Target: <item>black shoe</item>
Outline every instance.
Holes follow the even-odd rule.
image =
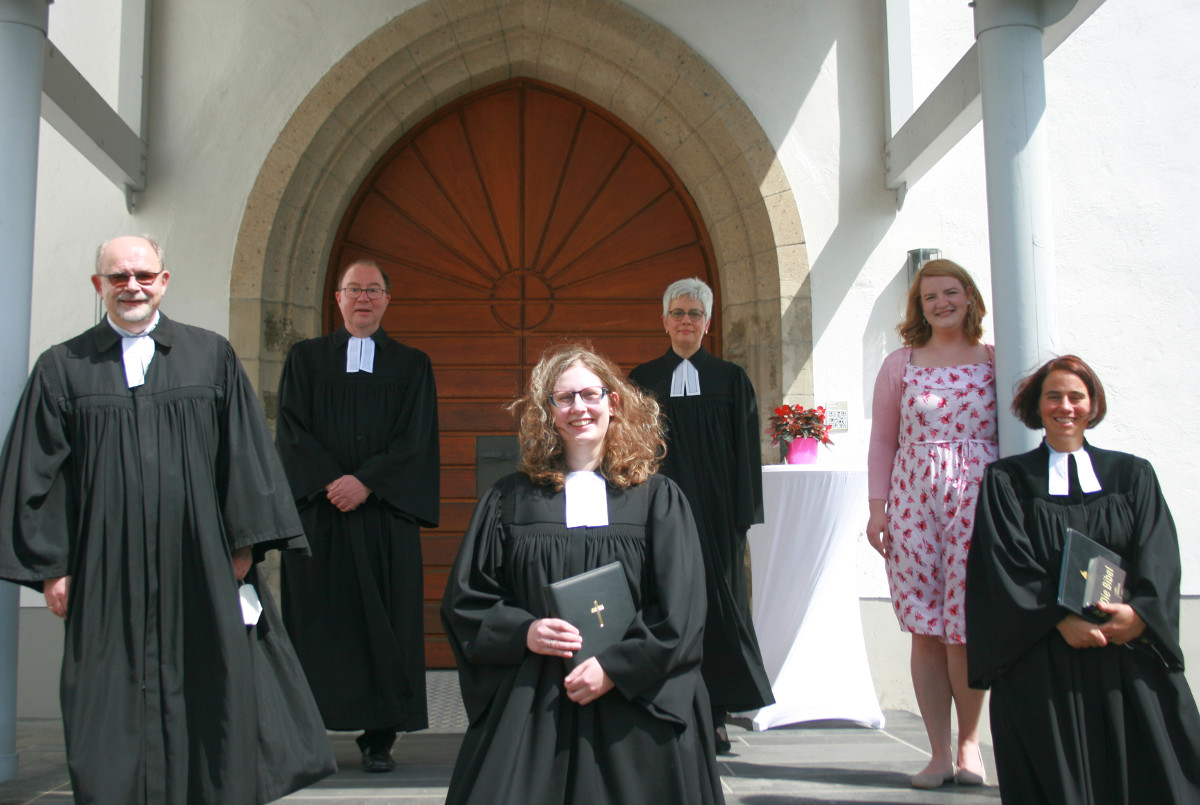
[[[727,733],[726,727],[722,724],[714,727],[715,748],[716,754],[721,755],[731,754],[732,745]]]
[[[363,772],[374,773],[389,772],[395,769],[395,763],[389,750],[379,749],[367,749],[363,751],[361,765]]]

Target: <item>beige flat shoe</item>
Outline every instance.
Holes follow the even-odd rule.
[[[986,784],[986,769],[984,769],[982,755],[979,753],[979,764],[982,772],[975,772],[961,767],[957,767],[954,777],[956,784],[964,786],[980,786]]]
[[[954,779],[958,785],[967,786],[980,786],[986,784],[986,773],[983,774],[960,768],[955,772]]]
[[[943,785],[956,779],[956,773],[953,767],[950,771],[940,774],[935,772],[919,773],[911,776],[910,781],[913,788],[924,790],[931,790],[939,788]]]

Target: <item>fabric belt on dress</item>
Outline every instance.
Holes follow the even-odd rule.
[[[971,444],[996,445],[995,441],[983,439],[955,439],[951,440],[937,440],[917,441],[903,442],[900,446],[938,445],[945,445],[965,443]]]

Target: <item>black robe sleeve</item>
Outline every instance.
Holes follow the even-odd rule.
[[[1128,602],[1148,626],[1143,636],[1151,641],[1169,667],[1180,671],[1184,670],[1184,658],[1179,642],[1179,620],[1181,568],[1176,528],[1152,466],[1144,459],[1133,459],[1136,463],[1131,492],[1131,502],[1133,507],[1136,551],[1127,585],[1130,598]]]
[[[628,700],[640,702],[659,717],[683,725],[694,700],[696,679],[686,673],[698,667],[702,656],[702,637],[706,614],[706,595],[704,585],[697,582],[704,574],[693,518],[687,501],[677,484],[659,475],[647,482],[655,485],[650,504],[647,529],[651,542],[650,571],[653,575],[654,598],[647,600],[622,640],[597,654],[597,660],[616,687]]]
[[[517,665],[525,658],[527,630],[535,618],[530,612],[511,603],[513,596],[501,580],[502,563],[501,512],[503,490],[512,488],[503,482],[487,491],[479,501],[467,529],[449,580],[441,609],[441,619],[457,661],[464,705],[469,719],[474,722],[484,714],[511,666]]]
[[[275,450],[265,418],[252,386],[228,342],[222,342],[225,397],[221,406],[217,466],[221,510],[231,550],[253,545],[257,557],[272,548],[298,550],[308,553],[308,546],[278,454]]]
[[[965,605],[969,685],[976,688],[986,688],[1022,654],[1039,641],[1066,615],[1057,602],[1057,573],[1038,559],[1032,542],[1025,529],[1025,518],[1021,499],[1009,475],[1000,464],[992,464],[985,471],[976,512],[974,532],[968,554]]]
[[[436,386],[430,361],[424,353],[408,349],[411,358],[408,362],[408,384],[402,408],[392,427],[387,446],[354,469],[353,474],[376,495],[395,508],[412,516],[423,526],[432,528],[438,526],[440,494],[439,488],[440,470]]]
[[[747,375],[739,369],[735,371],[732,391],[734,423],[736,497],[735,522],[739,531],[747,531],[751,525],[764,523],[764,505],[763,501],[760,441],[761,434],[756,395]]]
[[[325,486],[344,474],[336,457],[320,443],[314,434],[313,421],[313,378],[310,363],[312,359],[307,351],[309,342],[303,342],[292,346],[285,363],[279,384],[276,441],[280,454],[285,460],[284,467],[296,501],[307,502],[323,496]]]
[[[64,417],[58,401],[62,394],[52,352],[46,351],[37,362],[20,400],[0,458],[0,577],[41,590],[43,580],[70,574],[75,522],[71,492],[63,468],[72,457]]]

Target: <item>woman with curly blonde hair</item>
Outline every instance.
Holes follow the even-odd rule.
[[[480,499],[448,582],[440,614],[456,658],[469,724],[449,786],[447,803],[723,803],[708,716],[710,704],[699,671],[706,603],[698,538],[688,503],[674,482],[654,472],[664,452],[657,403],[622,380],[618,367],[584,345],[570,344],[548,350],[534,369],[528,391],[510,407],[520,416],[521,470],[499,481]],[[549,614],[545,598],[546,585],[619,561],[637,613],[621,639],[571,669],[566,661],[585,648],[577,626]]]
[[[564,442],[555,425],[555,416],[559,410],[551,401],[554,385],[565,370],[577,363],[596,375],[611,404],[621,408],[620,416],[611,415],[605,439],[605,449],[601,474],[612,484],[623,489],[642,483],[657,470],[665,453],[659,407],[654,398],[640,392],[623,379],[617,366],[583,344],[569,344],[548,352],[533,370],[528,391],[509,406],[518,415],[522,453],[520,469],[538,483],[550,484],[557,490],[562,490],[566,474]]]

